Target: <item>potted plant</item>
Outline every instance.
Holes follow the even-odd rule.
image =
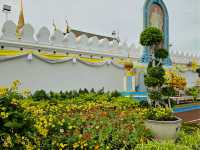
[[[168,102],[168,106],[165,102],[164,98],[169,98],[173,92],[172,91],[171,86],[170,88],[166,87],[165,82],[165,71],[163,67],[163,62],[168,56],[168,52],[166,49],[162,48],[163,34],[158,28],[152,27],[148,27],[150,28],[147,28],[141,33],[140,40],[141,45],[147,47],[150,52],[150,60],[147,68],[147,72],[144,80],[149,96],[151,102],[151,106],[146,113],[147,118],[145,122],[146,127],[152,130],[153,133],[160,139],[171,139],[176,138],[176,134],[179,129],[180,129],[181,123],[181,119],[177,118],[172,112],[169,101]]]

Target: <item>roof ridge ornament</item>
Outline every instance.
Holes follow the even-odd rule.
[[[55,22],[54,18],[52,24],[54,31],[57,31],[57,27],[55,23]]]
[[[67,17],[65,17],[65,30],[63,34],[65,35],[69,33],[70,33],[71,29],[70,28],[69,23],[67,19]]]
[[[19,15],[18,24],[16,30],[16,35],[18,39],[20,39],[22,34],[23,28],[25,24],[24,13],[22,0],[20,0],[20,11]]]

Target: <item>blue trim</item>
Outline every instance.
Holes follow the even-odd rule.
[[[141,102],[142,101],[148,101],[148,93],[146,92],[123,92],[122,91],[121,96],[128,96],[133,98],[133,99]]]
[[[138,86],[136,87],[136,91],[140,91],[145,92],[147,91],[147,89],[144,83],[144,73],[140,72],[139,71],[139,75],[138,78],[139,76],[138,81]],[[148,62],[147,61],[147,63],[148,63]]]
[[[196,110],[200,109],[200,105],[192,105],[194,106],[189,106],[177,108],[174,108],[173,111],[177,113],[190,111],[195,110]]]
[[[121,95],[124,96],[128,96],[133,95],[140,96],[138,95],[142,96],[140,95],[144,96],[147,96],[149,94],[146,92],[122,92]]]
[[[132,83],[132,76],[127,76],[127,91],[132,91],[133,90]]]
[[[164,14],[164,48],[167,49],[169,48],[169,18],[167,8],[163,1],[164,0],[146,0],[143,10],[143,15],[144,29],[148,27],[150,23],[149,19],[151,6],[154,4],[155,4],[159,5],[162,9]],[[140,60],[144,63],[148,63],[150,60],[150,54],[147,48],[145,48],[143,53],[142,60]],[[171,57],[167,58],[164,62],[165,65],[172,65],[172,63],[170,59],[170,58]]]

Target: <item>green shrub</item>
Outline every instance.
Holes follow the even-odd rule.
[[[160,48],[161,49],[156,49],[155,52],[155,58],[160,59],[164,59],[168,57],[169,53],[166,49]]]
[[[164,75],[165,77],[165,71],[163,67],[163,63],[166,58],[167,58],[169,54],[167,50],[161,47],[163,39],[163,34],[158,28],[152,27],[148,27],[141,33],[140,37],[140,41],[141,45],[145,46],[148,50],[151,55],[150,54],[150,58],[147,69],[147,74],[145,75],[144,82],[147,88],[147,92],[148,90],[150,100],[154,107],[165,105],[165,99],[167,99],[169,107],[171,107],[170,101],[169,98],[171,95],[171,94],[168,89],[164,88],[163,87],[167,86],[163,84],[165,84],[165,80]],[[165,91],[165,90],[167,90],[169,91]]]
[[[181,131],[178,136],[178,138],[175,142],[173,141],[148,141],[147,143],[139,144],[135,147],[135,150],[200,150],[200,126],[196,124],[183,124],[182,130]]]
[[[161,67],[157,66],[155,67],[149,67],[147,70],[148,75],[155,78],[162,78],[165,74],[165,70]]]
[[[194,133],[198,130],[200,130],[200,124],[190,123],[183,123],[182,125],[182,129],[186,134],[190,134],[190,135]]]
[[[149,27],[147,28],[141,33],[140,40],[141,45],[146,46],[159,45],[159,44],[163,39],[163,35],[162,33],[158,28],[154,27]]]
[[[37,101],[44,100],[49,100],[49,96],[48,95],[45,91],[46,90],[37,90],[37,92],[36,90],[32,96],[33,100]]]
[[[191,87],[193,88],[188,88],[186,91],[186,93],[194,98],[194,100],[196,100],[200,93],[200,90],[196,87]]]
[[[31,99],[23,100],[17,99],[19,100],[14,99],[10,100],[5,96],[0,98],[0,127],[0,149],[47,149],[86,149],[90,150],[97,149],[123,149],[127,150],[132,149],[159,149],[163,150],[174,149],[198,149],[199,145],[199,126],[196,125],[191,127],[191,124],[184,125],[182,131],[179,135],[179,137],[175,143],[168,141],[160,142],[152,140],[155,139],[150,131],[146,129],[143,123],[143,113],[146,112],[147,108],[138,108],[139,104],[131,98],[117,96],[113,97],[111,93],[97,94],[96,92],[88,93],[83,92],[74,98],[62,100],[58,99],[54,101],[35,101]],[[171,120],[168,118],[170,112],[163,111],[161,107],[159,110],[151,110],[153,114],[149,114],[153,119],[162,120]],[[54,93],[53,91],[50,95],[55,98],[60,97],[65,92]]]
[[[23,108],[21,107],[19,98],[24,98],[18,89],[18,81],[14,81],[11,87],[7,92],[3,94],[5,95],[0,95],[0,149],[26,149],[26,145],[29,142],[25,140],[28,139],[27,137],[33,136],[34,132],[34,122],[32,118],[31,117],[30,113],[25,112]],[[27,142],[23,144],[21,141],[22,136],[24,138],[24,142],[26,141]],[[31,142],[33,142],[31,137],[29,140]]]
[[[196,131],[191,134],[187,134],[186,132],[180,132],[179,135],[178,143],[182,145],[184,145],[188,147],[190,148],[188,149],[196,150],[200,150],[200,129],[197,129]]]
[[[176,144],[172,141],[164,141],[160,142],[156,141],[150,141],[146,144],[138,144],[134,150],[190,150],[189,147],[182,145]]]
[[[119,92],[115,90],[116,91],[111,92],[111,97],[117,97],[121,96],[120,92]]]
[[[162,107],[158,108],[150,108],[145,114],[145,116],[147,119],[161,121],[172,121],[177,120],[175,116],[172,112],[171,109],[161,108]]]
[[[35,91],[32,95],[33,100],[37,101],[44,100],[63,100],[76,98],[80,98],[80,96],[83,100],[90,101],[91,100],[95,101],[96,97],[103,95],[105,96],[106,95],[109,101],[110,100],[114,97],[120,97],[120,93],[117,91],[109,92],[105,93],[103,88],[96,92],[95,92],[93,88],[91,91],[89,91],[85,88],[86,89],[79,89],[79,91],[74,90],[70,91],[64,91],[66,92],[60,91],[61,92],[56,92],[50,91],[48,94],[46,91],[42,90]]]
[[[200,68],[199,68],[195,71],[197,72],[199,77],[200,77]]]

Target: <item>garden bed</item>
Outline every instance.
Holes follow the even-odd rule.
[[[29,150],[34,149],[57,149],[61,150],[80,149],[102,150],[123,149],[127,150],[134,149],[139,149],[143,150],[147,149],[166,149],[175,150],[179,148],[180,150],[188,149],[199,148],[200,138],[200,127],[188,125],[183,127],[176,141],[162,141],[153,135],[149,129],[145,128],[144,123],[144,115],[148,108],[142,107],[135,101],[131,98],[127,98],[121,97],[116,94],[97,92],[77,92],[73,95],[68,93],[64,96],[63,92],[59,93],[44,94],[44,92],[31,96],[22,96],[13,85],[13,90],[5,90],[3,95],[0,96],[0,107],[1,111],[0,118],[0,144],[1,142],[0,149],[11,150],[25,149]],[[48,99],[44,99],[45,96]]]

